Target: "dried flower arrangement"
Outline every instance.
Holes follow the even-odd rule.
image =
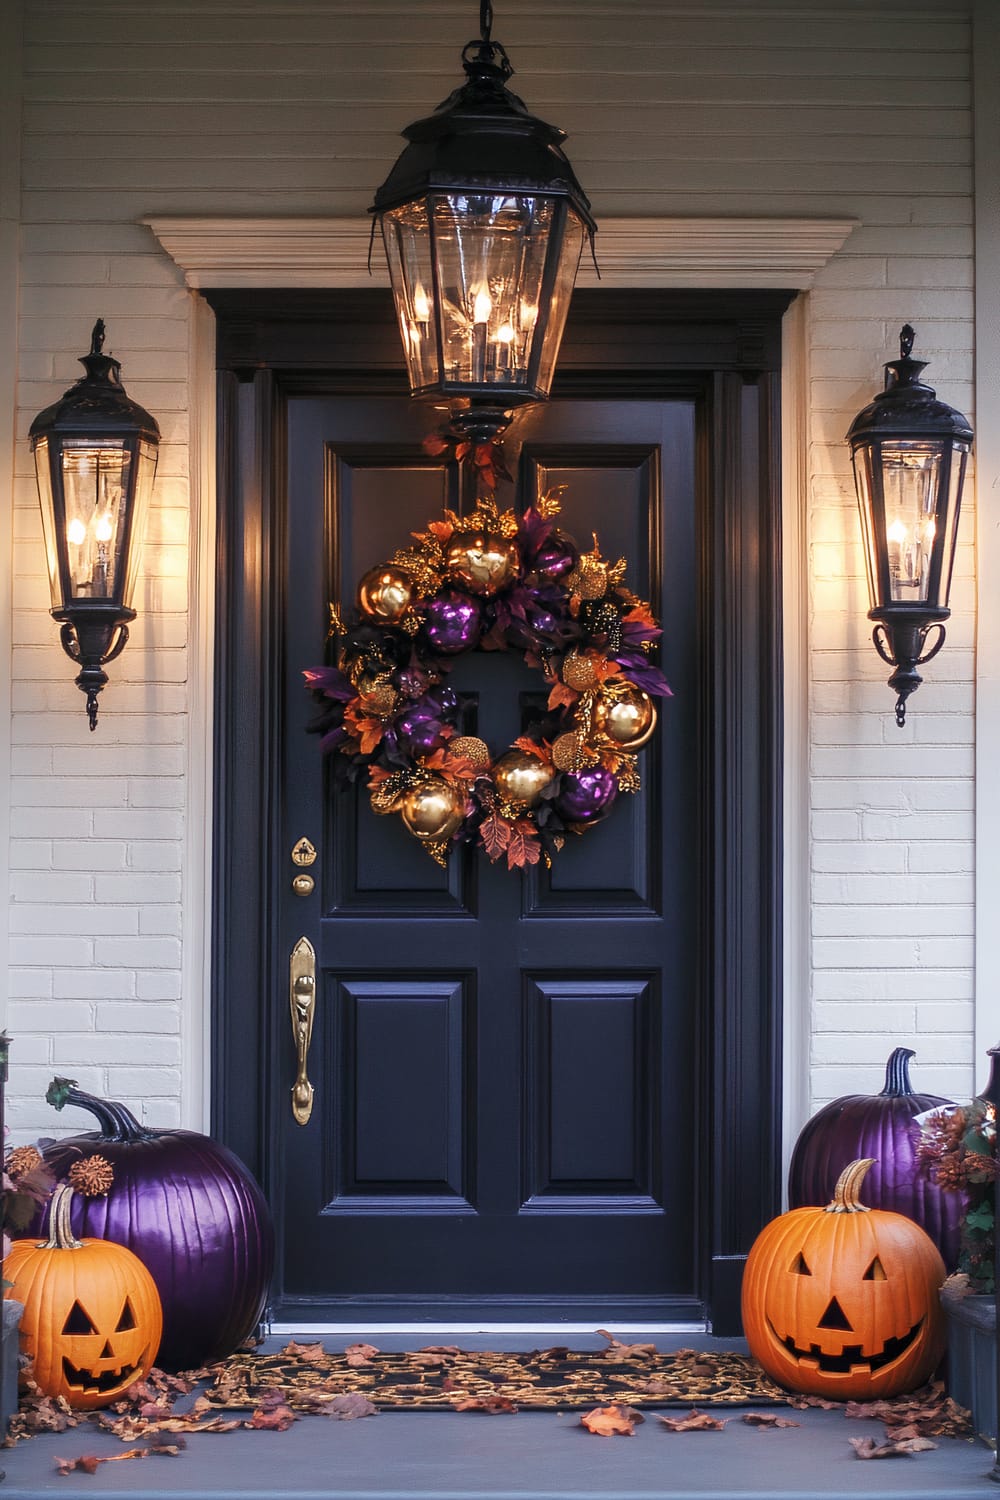
[[[918,1117],[917,1161],[921,1170],[943,1190],[964,1194],[966,1208],[961,1223],[961,1244],[957,1273],[968,1278],[968,1292],[991,1294],[995,1291],[995,1239],[996,1105],[979,1096],[968,1105],[945,1106]]]

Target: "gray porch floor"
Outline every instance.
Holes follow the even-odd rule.
[[[742,1423],[740,1408],[716,1413],[733,1417],[723,1432],[668,1433],[649,1413],[633,1438],[598,1438],[579,1427],[579,1415],[529,1411],[511,1415],[387,1412],[353,1422],[306,1416],[285,1433],[258,1431],[193,1435],[183,1455],[100,1466],[95,1474],[57,1475],[53,1459],[123,1451],[121,1442],[89,1428],[34,1438],[0,1454],[4,1500],[32,1500],[49,1495],[95,1500],[183,1497],[188,1500],[425,1500],[639,1500],[645,1497],[710,1500],[822,1500],[826,1496],[871,1500],[900,1496],[913,1500],[956,1500],[973,1495],[1000,1496],[1000,1487],[990,1481],[993,1451],[977,1440],[938,1439],[938,1450],[884,1461],[860,1462],[847,1442],[850,1436],[884,1438],[882,1423],[846,1420],[838,1411],[788,1411],[801,1427],[760,1431]],[[443,1336],[436,1329],[425,1337],[374,1335],[369,1340],[387,1351],[449,1341],[473,1348],[534,1348],[562,1342],[581,1348],[602,1346],[601,1339],[579,1334]],[[662,1347],[734,1348],[739,1343],[690,1334],[657,1337],[617,1330],[622,1338],[657,1342]],[[356,1336],[325,1340],[331,1349],[355,1341]]]

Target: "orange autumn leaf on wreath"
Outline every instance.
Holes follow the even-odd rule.
[[[480,826],[480,837],[484,850],[491,862],[496,862],[509,846],[513,830],[512,825],[498,813],[494,811],[484,818]]]
[[[445,748],[440,748],[424,758],[423,763],[428,769],[438,772],[447,781],[464,789],[469,782],[475,780],[477,773],[476,768],[468,757],[450,752]]]
[[[385,724],[376,718],[365,715],[356,703],[352,702],[347,705],[344,711],[344,721],[353,737],[360,742],[361,753],[367,755],[374,752],[384,737]]]
[[[580,1422],[588,1431],[596,1435],[607,1436],[618,1435],[635,1436],[635,1425],[644,1421],[642,1415],[633,1409],[616,1405],[597,1408],[581,1417]]]
[[[657,622],[645,604],[639,603],[623,615],[623,623],[633,623],[654,630],[659,630]]]
[[[546,765],[552,764],[551,749],[547,742],[540,743],[526,736],[520,736],[514,740],[513,745],[525,753],[533,756]]]
[[[506,849],[508,869],[521,868],[527,865],[534,865],[539,862],[541,855],[541,845],[533,823],[528,819],[518,819],[513,825]]]
[[[451,522],[444,520],[436,520],[429,522],[427,530],[442,544],[447,543],[451,538],[454,532],[454,527]]]
[[[552,711],[561,706],[572,707],[577,702],[579,694],[562,681],[557,681],[553,686],[550,692],[547,704],[548,711]]]
[[[598,682],[603,682],[613,677],[622,675],[622,668],[618,662],[603,656],[593,651],[586,651],[585,656],[592,663]]]

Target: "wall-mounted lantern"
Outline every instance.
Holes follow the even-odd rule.
[[[102,319],[94,327],[90,353],[80,359],[87,372],[60,400],[36,416],[30,429],[40,503],[54,618],[61,623],[60,639],[64,650],[81,669],[75,683],[86,693],[90,730],[96,729],[99,693],[109,679],[102,668],[120,654],[128,638],[128,623],[136,617],[131,605],[157,458],[159,427],[152,416],[128,397],[120,382],[120,362],[102,352],[105,330]]]
[[[492,6],[481,0],[479,40],[468,43],[462,54],[467,80],[433,113],[402,132],[409,142],[376,195],[371,211],[381,227],[412,394],[448,400],[457,428],[480,441],[494,437],[508,425],[514,407],[547,398],[584,243],[596,232],[589,204],[561,147],[565,133],[532,115],[505,86],[514,71],[502,46],[491,39]]]
[[[887,682],[897,694],[896,721],[901,728],[905,721],[906,699],[923,681],[916,668],[936,655],[944,641],[962,492],[973,434],[968,419],[936,398],[935,390],[918,379],[926,364],[911,357],[915,330],[906,324],[900,334],[900,357],[885,365],[885,387],[855,418],[848,433],[861,520],[871,604],[868,618],[876,623],[872,639],[881,658],[895,669]]]

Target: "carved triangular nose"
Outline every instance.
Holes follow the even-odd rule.
[[[113,1353],[109,1341],[106,1341],[99,1358],[104,1359],[108,1359],[113,1358]]]
[[[833,1296],[817,1326],[821,1328],[832,1329],[844,1331],[853,1331],[852,1326],[845,1315],[837,1299]]]

